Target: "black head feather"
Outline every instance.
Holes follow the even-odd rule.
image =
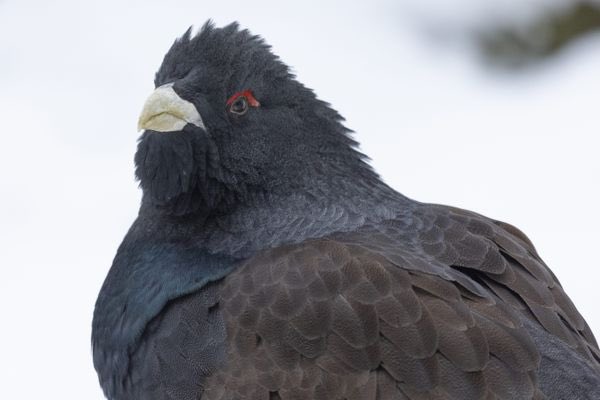
[[[342,125],[340,115],[301,84],[261,38],[239,28],[236,23],[218,29],[208,21],[194,37],[189,30],[175,42],[166,55],[155,79],[156,87],[173,82],[173,88],[180,97],[193,103],[203,118],[207,130],[188,124],[182,132],[166,133],[147,131],[141,137],[136,158],[136,174],[144,191],[144,203],[172,214],[185,214],[228,209],[257,195],[305,192],[317,195],[324,190],[329,191],[341,180],[378,180],[377,176],[364,161],[364,156],[355,150],[356,143],[349,137],[349,130]],[[250,108],[244,116],[229,113],[226,102],[234,93],[250,89],[261,106]]]

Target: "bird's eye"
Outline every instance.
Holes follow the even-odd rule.
[[[248,110],[248,102],[245,96],[240,96],[231,103],[229,110],[232,113],[237,115],[241,115],[245,114]]]
[[[245,115],[248,111],[249,107],[254,107],[256,108],[260,106],[260,104],[256,99],[253,94],[251,90],[245,90],[235,94],[228,99],[227,104],[229,112],[236,115]]]

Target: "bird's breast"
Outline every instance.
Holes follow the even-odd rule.
[[[94,362],[102,386],[108,399],[117,399],[132,383],[130,364],[130,357],[138,348],[150,322],[160,317],[167,305],[191,293],[196,292],[211,282],[217,281],[228,274],[236,266],[236,260],[230,257],[211,254],[197,247],[168,243],[139,242],[126,237],[115,259],[98,297],[94,314],[92,339]]]

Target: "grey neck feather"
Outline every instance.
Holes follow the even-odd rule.
[[[297,243],[307,239],[323,237],[335,232],[342,232],[354,230],[368,222],[375,223],[404,214],[411,208],[412,201],[390,188],[378,179],[364,181],[352,182],[348,179],[341,179],[336,182],[328,182],[289,194],[283,192],[255,195],[229,213],[215,216],[179,217],[170,217],[162,214],[151,206],[146,209],[142,206],[141,215],[149,231],[161,230],[166,231],[172,240],[177,236],[183,241],[192,241],[210,253],[230,256],[236,258],[246,258],[258,251],[286,244]]]

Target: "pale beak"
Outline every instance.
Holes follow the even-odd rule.
[[[159,87],[149,96],[145,103],[138,121],[138,130],[151,130],[161,132],[173,132],[183,130],[184,126],[189,123],[201,128],[205,129],[203,121],[197,109],[192,103],[181,98],[173,89],[173,82]]]

